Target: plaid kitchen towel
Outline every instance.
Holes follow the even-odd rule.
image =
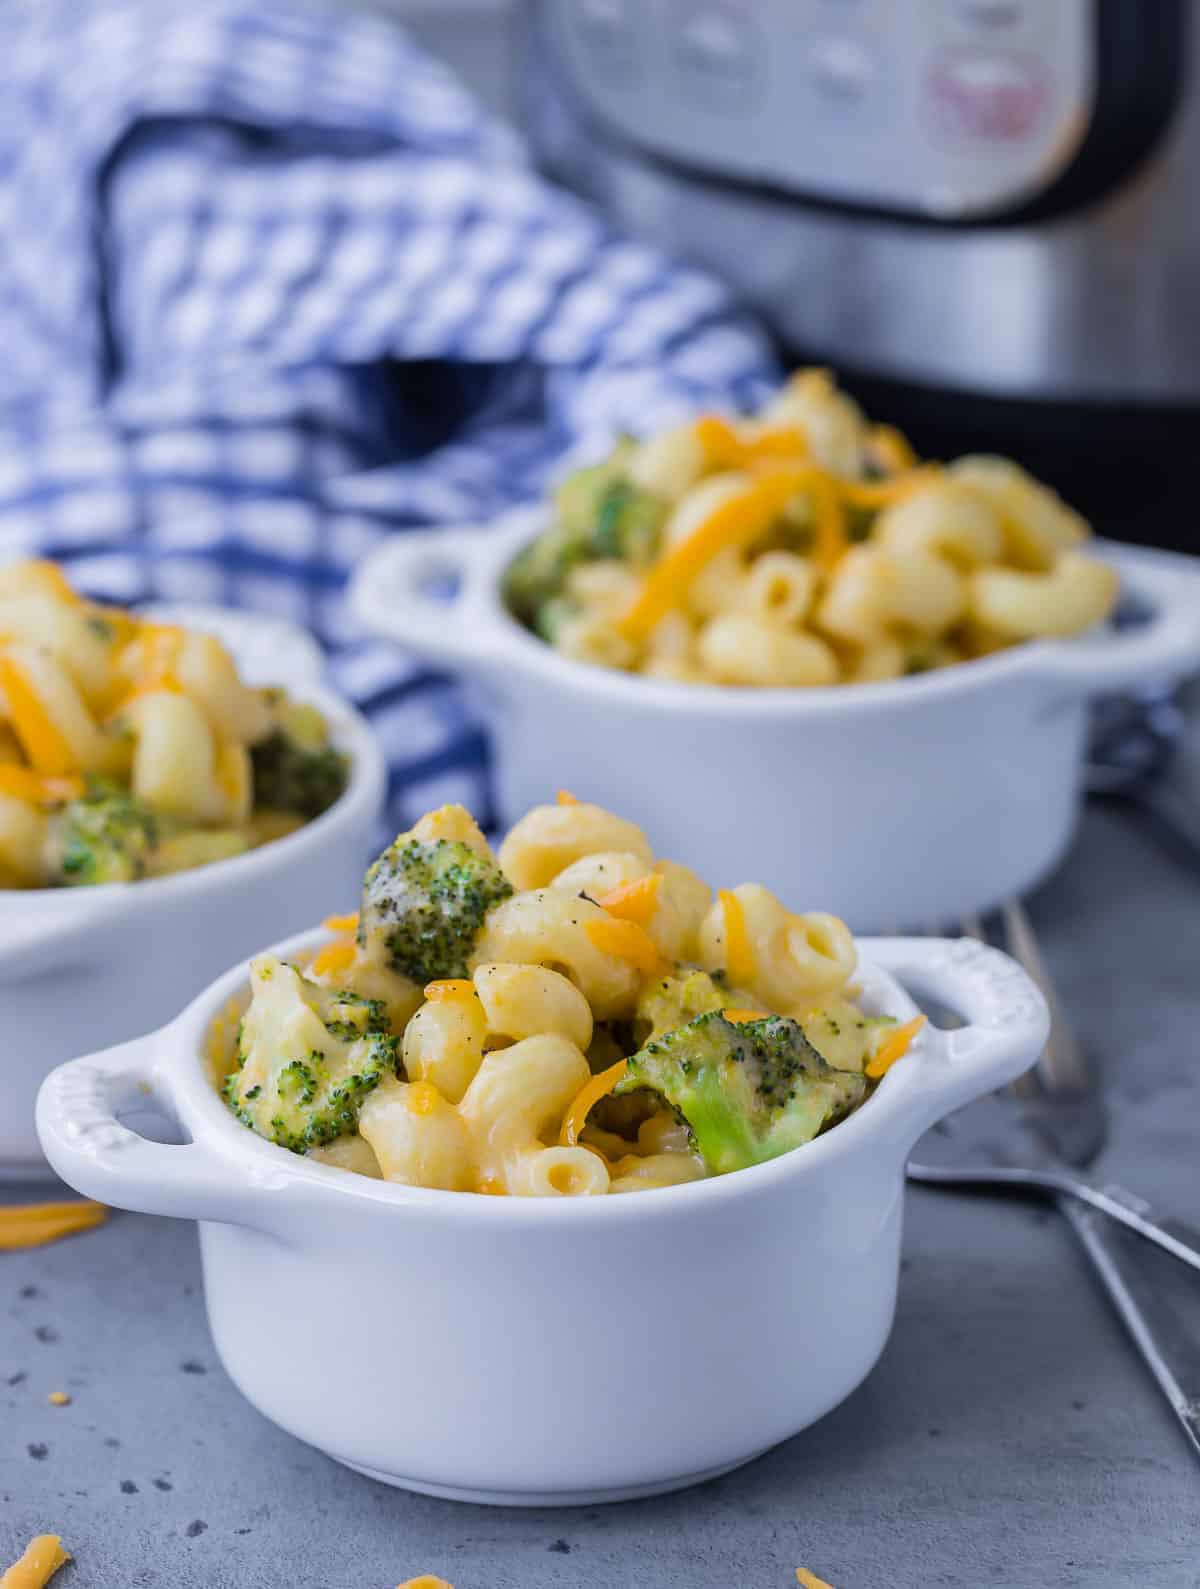
[[[461,797],[488,818],[484,731],[449,681],[357,635],[340,602],[347,571],[380,537],[418,524],[478,522],[540,491],[557,461],[623,429],[646,430],[699,405],[752,404],[773,372],[767,343],[716,281],[613,234],[586,206],[538,178],[510,130],[484,114],[451,76],[383,18],[286,0],[8,0],[0,77],[0,556],[34,549],[65,561],[82,587],[103,598],[208,600],[262,609],[307,622],[331,650],[334,680],[372,714],[392,761],[395,825],[436,800]]]

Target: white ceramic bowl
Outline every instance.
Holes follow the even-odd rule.
[[[1086,701],[1101,692],[1184,673],[1200,663],[1200,578],[1189,559],[1162,560],[1106,544],[1101,551],[1154,616],[1141,628],[1018,646],[993,657],[894,682],[807,690],[739,689],[662,682],[570,661],[522,627],[504,607],[499,584],[511,559],[545,525],[543,510],[517,514],[487,530],[405,532],[371,555],[358,570],[350,597],[362,621],[384,637],[456,670],[487,693],[493,709],[498,803],[505,825],[562,786],[646,826],[670,812],[673,857],[723,885],[766,879],[783,898],[841,915],[860,931],[953,920],[1023,892],[1051,869],[1068,845],[1078,816]],[[449,581],[458,585],[450,602],[438,595]]]
[[[885,1344],[895,1311],[906,1157],[920,1133],[955,1107],[1012,1079],[1033,1062],[1048,1032],[1045,1007],[1027,976],[1006,956],[972,941],[882,939],[864,942],[860,980],[868,1008],[908,1019],[915,1009],[905,987],[960,1012],[970,1024],[950,1033],[927,1028],[860,1110],[813,1142],[763,1166],[682,1187],[590,1199],[506,1199],[385,1184],[297,1157],[257,1137],[231,1117],[208,1079],[204,1039],[213,1016],[247,988],[245,967],[225,975],[164,1031],[58,1068],[43,1085],[37,1106],[40,1136],[53,1167],[78,1190],[118,1207],[199,1219],[208,1311],[216,1347],[232,1379],[262,1413],[293,1434],[370,1477],[438,1496],[499,1504],[566,1505],[654,1494],[720,1474],[804,1429],[844,1399],[870,1371]],[[135,1135],[117,1117],[149,1094],[191,1140],[167,1147]],[[310,933],[276,951],[292,955],[324,940]]]
[[[279,935],[297,931],[345,897],[345,880],[360,873],[368,857],[384,794],[386,768],[367,722],[343,700],[314,683],[290,681],[291,694],[318,706],[327,718],[333,742],[351,756],[352,768],[347,789],[332,808],[293,834],[241,856],[161,879],[81,888],[0,891],[0,1024],[5,1038],[0,1067],[0,1181],[46,1175],[33,1121],[38,1086],[52,1067],[80,1051],[121,1041],[168,1019],[215,976]]]

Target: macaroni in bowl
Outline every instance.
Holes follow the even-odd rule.
[[[524,816],[494,855],[468,812],[452,805],[429,814],[394,842],[367,870],[359,915],[326,923],[338,936],[303,966],[265,955],[252,963],[249,1005],[231,1010],[213,1033],[214,1080],[241,1123],[281,1146],[341,1168],[396,1182],[448,1190],[527,1196],[588,1195],[672,1186],[764,1162],[809,1140],[860,1105],[877,1079],[905,1052],[919,1026],[867,1015],[854,1003],[855,944],[843,922],[824,914],[793,914],[763,886],[749,884],[717,893],[681,864],[656,859],[642,830],[614,814],[565,796]]]
[[[313,707],[292,701],[283,689],[249,689],[225,648],[215,637],[141,619],[134,613],[84,601],[51,562],[30,561],[0,567],[0,887],[21,888],[125,882],[160,876],[231,857],[298,828],[331,805],[347,785],[347,761],[330,743],[324,719]]]
[[[555,523],[517,558],[506,575],[505,594],[512,613],[568,657],[666,679],[740,686],[818,686],[886,680],[975,658],[1028,639],[1078,634],[1110,615],[1118,594],[1116,572],[1080,551],[1091,531],[1082,518],[1012,462],[994,456],[965,457],[945,467],[920,463],[898,431],[870,424],[823,370],[800,371],[758,417],[732,422],[713,415],[641,442],[627,439],[602,463],[567,476],[555,498]]]

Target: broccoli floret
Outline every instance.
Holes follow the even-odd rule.
[[[649,1026],[646,1043],[684,1025],[700,1015],[730,1007],[734,1003],[722,972],[713,974],[697,969],[680,968],[680,975],[662,977],[650,983],[639,997],[636,1013],[640,1031]]]
[[[263,957],[252,964],[252,1000],[239,1030],[237,1067],[223,1083],[224,1100],[243,1124],[274,1143],[300,1154],[354,1132],[363,1100],[385,1076],[401,1073],[398,1039],[390,1032],[382,1003],[349,993],[326,991],[300,974],[296,968],[271,957]]]
[[[714,1010],[652,1040],[629,1059],[627,1073],[615,1091],[618,1095],[646,1088],[658,1095],[685,1121],[710,1172],[720,1174],[764,1162],[814,1138],[822,1128],[854,1107],[866,1093],[863,1077],[831,1068],[810,1044],[798,1022],[779,1015],[736,1025]]]
[[[406,834],[399,837],[371,866],[364,879],[358,941],[364,948],[378,939],[388,964],[421,985],[432,980],[466,977],[470,953],[488,912],[514,891],[494,861],[458,839],[423,840]]]
[[[293,812],[307,819],[318,817],[340,797],[347,785],[348,758],[327,743],[316,748],[303,745],[279,728],[251,749],[254,807]]]
[[[57,818],[55,837],[58,876],[63,883],[71,886],[135,881],[145,876],[159,840],[159,822],[151,808],[111,782],[91,780],[83,797],[68,801]]]
[[[569,574],[581,563],[613,559],[644,567],[657,556],[668,505],[624,477],[632,442],[625,441],[603,463],[573,472],[561,484],[555,496],[555,523],[516,558],[505,576],[504,593],[511,612],[549,639],[568,610],[561,598]]]

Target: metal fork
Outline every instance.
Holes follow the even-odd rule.
[[[1169,1402],[1196,1454],[1200,1456],[1200,1332],[1194,1328],[1200,1292],[1197,1279],[1114,1224],[1118,1222],[1187,1264],[1200,1268],[1200,1230],[1155,1212],[1148,1204],[1115,1186],[1097,1186],[1077,1172],[1096,1158],[1106,1139],[1106,1118],[1095,1076],[1071,1030],[1023,907],[1013,901],[1000,912],[1007,947],[1042,989],[1052,1017],[1046,1048],[1034,1071],[1006,1091],[966,1107],[927,1133],[915,1147],[907,1172],[912,1180],[928,1184],[1036,1192],[1051,1196],[1074,1229],[1099,1278]],[[988,941],[982,922],[974,918],[963,923],[967,935]]]

